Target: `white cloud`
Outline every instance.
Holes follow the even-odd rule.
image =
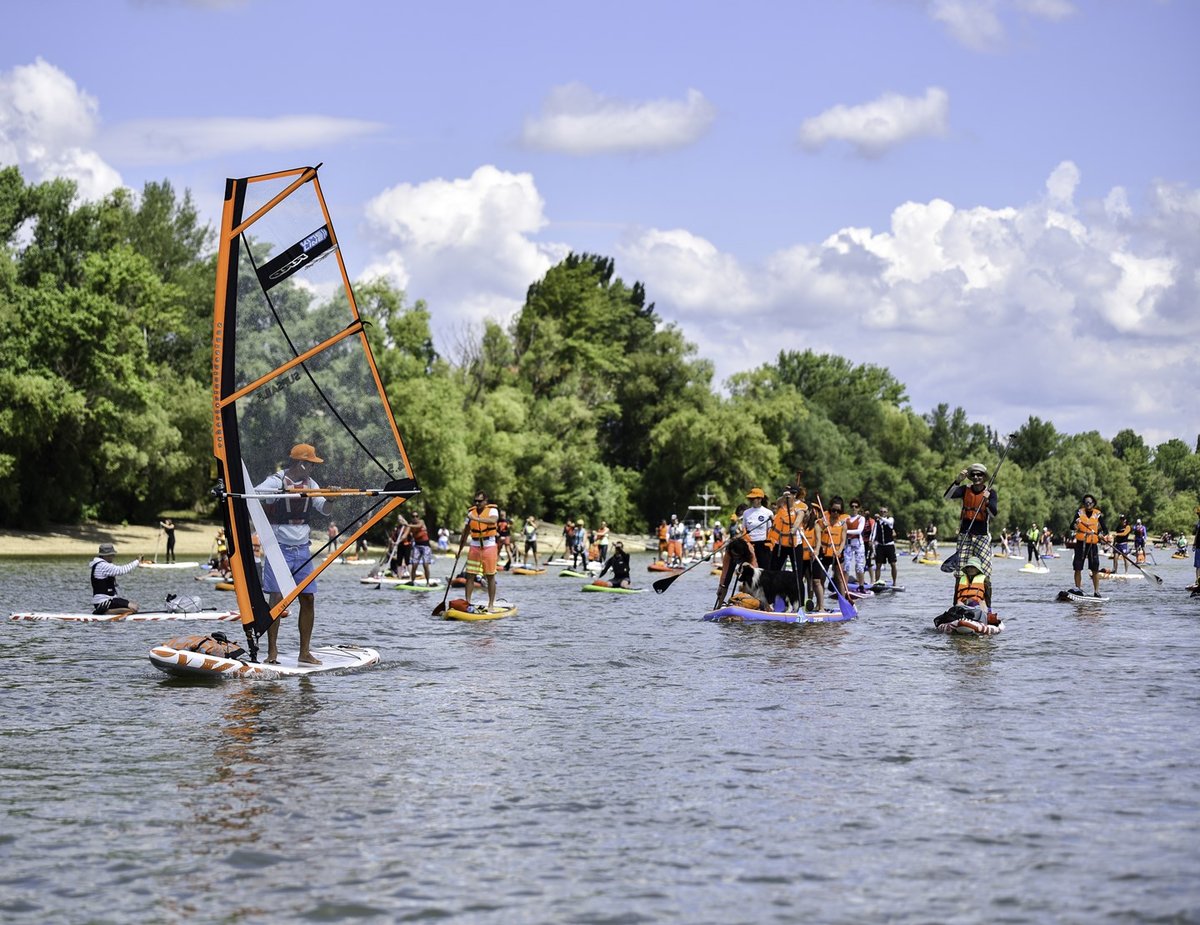
[[[369,121],[308,114],[261,118],[225,117],[186,119],[159,119],[131,121],[114,126],[103,133],[101,146],[107,154],[122,163],[140,165],[184,163],[246,151],[278,151],[332,144],[377,132],[384,128],[383,124]]]
[[[68,75],[39,57],[33,64],[16,66],[11,71],[0,74],[0,164],[15,164],[38,181],[64,176],[77,181],[80,196],[86,199],[99,198],[121,185],[121,176],[90,147],[98,124],[98,104],[94,98],[80,89]]]
[[[800,143],[807,149],[816,150],[833,141],[844,141],[853,145],[864,156],[878,156],[893,147],[919,137],[945,135],[948,126],[949,96],[943,89],[930,86],[922,97],[907,97],[890,92],[871,102],[855,106],[838,105],[803,122],[799,134]]]
[[[1076,8],[1072,0],[929,0],[926,6],[928,14],[933,20],[942,24],[957,42],[975,51],[995,51],[1004,45],[1007,35],[1003,19],[1005,14],[1016,13],[1051,21],[1061,21],[1075,14]]]
[[[513,174],[486,164],[466,179],[437,179],[418,184],[403,183],[386,190],[367,202],[366,218],[382,251],[362,274],[366,277],[383,275],[407,290],[412,299],[425,298],[438,324],[477,323],[489,317],[504,321],[523,303],[527,287],[569,252],[565,245],[535,242],[532,237],[547,225],[543,201],[529,173]]]
[[[720,377],[773,360],[781,349],[833,350],[854,360],[887,366],[909,389],[915,408],[924,411],[943,401],[963,405],[975,418],[1012,430],[1034,412],[1071,431],[1105,428],[1123,384],[1133,380],[1157,401],[1122,406],[1123,420],[1146,433],[1177,433],[1179,420],[1196,420],[1186,392],[1174,386],[1194,372],[1193,346],[1200,334],[1200,271],[1200,191],[1158,183],[1144,215],[1132,215],[1123,189],[1095,202],[1075,202],[1080,171],[1068,161],[1053,169],[1040,199],[1007,208],[959,208],[943,200],[898,205],[886,230],[844,227],[818,244],[799,244],[748,265],[687,231],[644,230],[618,250],[624,275],[642,280],[664,317],[682,322],[686,335],[717,363]],[[728,348],[730,335],[739,339],[737,350]]]
[[[698,90],[689,89],[684,100],[625,101],[605,97],[578,82],[554,88],[545,100],[540,116],[526,118],[521,140],[528,147],[575,155],[583,155],[657,151],[687,146],[700,138],[715,120],[715,109]]]

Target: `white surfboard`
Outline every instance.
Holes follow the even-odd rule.
[[[379,653],[373,649],[349,645],[332,645],[312,648],[313,655],[321,661],[320,665],[300,664],[295,653],[279,655],[279,664],[242,661],[192,651],[176,649],[164,644],[152,648],[149,653],[150,662],[157,668],[172,676],[218,680],[236,679],[255,680],[268,680],[292,676],[352,671],[370,666],[379,661]]]
[[[230,622],[240,620],[238,611],[220,610],[189,612],[141,612],[130,614],[94,614],[90,612],[31,612],[11,613],[9,619],[15,621],[56,621],[76,623],[117,622],[213,621]]]
[[[201,567],[202,563],[198,561],[179,561],[171,563],[165,563],[149,562],[143,561],[139,568],[156,569],[193,569]]]

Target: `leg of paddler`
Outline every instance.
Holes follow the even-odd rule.
[[[299,595],[300,609],[298,622],[300,641],[300,647],[297,661],[304,664],[321,665],[320,660],[314,657],[310,650],[311,640],[315,622],[315,607],[313,594],[303,593]]]
[[[267,631],[268,643],[268,649],[265,664],[278,664],[277,640],[279,625],[279,620],[277,619],[272,621]],[[282,595],[275,593],[268,594],[268,603],[272,608],[282,599]]]

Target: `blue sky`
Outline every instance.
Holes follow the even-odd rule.
[[[659,312],[716,364],[718,379],[773,359],[781,349],[824,349],[891,368],[921,413],[944,401],[1005,432],[1035,414],[1067,431],[1137,429],[1154,443],[1176,435],[1193,444],[1200,429],[1195,390],[1200,319],[1200,158],[1197,140],[1200,4],[1184,0],[842,0],[742,5],[707,3],[312,3],[305,0],[48,0],[10,6],[0,38],[0,164],[18,163],[29,180],[73,176],[86,196],[166,178],[215,217],[224,179],[322,161],[322,179],[351,273],[388,276],[431,307],[440,348],[448,354],[488,316],[504,322],[520,305],[527,286],[570,249],[614,256],[619,276],[644,282]]]

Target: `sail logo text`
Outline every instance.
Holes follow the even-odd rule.
[[[319,244],[328,239],[328,231],[324,228],[320,228],[298,244],[305,253],[310,251]]]
[[[274,383],[261,389],[255,394],[254,401],[256,403],[262,402],[271,398],[292,384],[300,380],[301,376],[301,371],[297,369],[288,375],[282,377]]]

